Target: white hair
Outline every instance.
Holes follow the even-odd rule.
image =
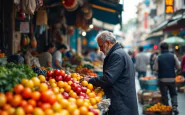
[[[104,42],[107,40],[111,42],[112,44],[116,43],[116,39],[112,32],[106,31],[101,31],[97,34],[96,39],[96,40],[100,39]]]

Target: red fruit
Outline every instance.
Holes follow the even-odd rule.
[[[61,70],[60,69],[61,76],[65,77],[63,76],[65,76],[65,71]]]
[[[62,94],[65,99],[68,99],[69,98],[69,94],[67,92],[63,92]]]
[[[12,92],[6,92],[6,94],[5,94],[7,102],[11,102],[13,98],[13,96]]]
[[[16,86],[15,84],[14,91],[14,92],[18,94],[22,92],[24,88],[25,87],[21,84],[17,84]]]
[[[41,95],[40,92],[36,91],[34,91],[31,96],[32,99],[37,101],[38,100],[39,100]]]
[[[26,100],[22,100],[19,105],[19,106],[23,108],[28,105],[28,104]]]
[[[86,99],[82,96],[79,96],[80,99]]]
[[[21,94],[22,94],[22,97],[26,99],[31,97],[32,93],[31,89],[29,88],[24,88]]]
[[[54,76],[60,76],[61,75],[61,71],[57,69],[54,71]]]
[[[79,86],[76,91],[77,94],[79,94],[83,91],[82,90]]]
[[[56,76],[55,80],[56,78],[56,81],[62,81],[63,79],[64,78],[60,75],[61,76]]]
[[[33,106],[28,104],[28,105],[24,107],[24,109],[25,113],[30,114],[32,113],[34,109]]]
[[[67,76],[64,77],[65,82],[66,81],[70,81],[71,79],[71,77],[67,75]]]
[[[49,100],[51,95],[53,95],[53,92],[50,90],[46,91],[45,91],[41,93],[41,100],[45,102],[49,102],[47,101]]]
[[[82,92],[79,94],[79,96],[83,96],[85,99],[86,95],[86,94]]]
[[[47,71],[47,77],[53,77],[53,71]]]
[[[42,103],[40,106],[40,107],[42,110],[46,110],[51,108],[51,104],[47,103]]]
[[[51,95],[48,101],[50,104],[54,104],[56,101],[56,97],[53,93],[53,95]]]
[[[83,93],[86,93],[87,92],[87,88],[86,87],[82,87],[81,89]]]

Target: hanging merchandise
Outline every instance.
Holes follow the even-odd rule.
[[[67,28],[67,34],[70,36],[74,34],[74,27],[71,26]]]
[[[47,25],[48,21],[48,18],[46,10],[39,10],[37,13],[36,21],[36,25],[39,26],[43,25]]]
[[[21,42],[22,46],[27,46],[27,40],[26,35],[23,35]]]
[[[36,10],[37,12],[39,8],[43,6],[43,0],[36,0]]]
[[[36,1],[34,0],[22,0],[22,5],[24,12],[28,14],[32,14],[33,15],[35,11],[36,7]]]
[[[78,5],[78,0],[62,0],[62,3],[67,10],[69,11],[73,11],[77,9],[79,4]]]
[[[20,22],[20,33],[29,33],[30,32],[29,28],[30,30],[29,22]]]
[[[35,37],[34,34],[31,40],[31,44],[32,48],[36,48],[37,46],[37,42]]]
[[[27,17],[26,16],[22,8],[21,8],[18,15],[19,15],[18,18],[19,20],[23,20]]]
[[[14,0],[14,2],[16,5],[20,4],[20,0]]]

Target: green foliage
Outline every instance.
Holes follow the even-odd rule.
[[[20,83],[23,78],[29,79],[36,75],[30,67],[26,65],[22,64],[7,63],[6,65],[2,66],[0,66],[0,92],[3,92],[10,91],[15,85],[16,84]]]

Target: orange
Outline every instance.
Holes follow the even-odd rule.
[[[58,80],[57,85],[59,88],[63,88],[64,86],[64,82],[63,81],[59,81]]]
[[[51,83],[50,84],[52,88],[57,87],[57,84],[53,82]]]
[[[68,83],[70,86],[73,82],[72,81],[68,81]]]
[[[47,91],[48,89],[48,88],[47,84],[43,83],[41,83],[39,87],[39,91]]]
[[[57,94],[56,97],[56,101],[58,101],[58,102],[63,99],[63,96],[61,94]]]
[[[74,112],[77,108],[76,104],[72,103],[71,105],[70,103],[70,107],[69,105],[67,109],[69,112],[70,113]]]
[[[63,93],[64,91],[63,87],[62,89],[61,87],[59,90],[60,93]]]
[[[34,107],[36,107],[36,101],[32,99],[30,99],[29,101],[28,99],[28,104]]]
[[[90,101],[91,105],[95,105],[97,103],[95,98],[90,98]]]
[[[88,84],[87,87],[88,89],[92,90],[93,89],[93,85],[92,84]]]
[[[52,108],[55,112],[59,112],[62,108],[60,104],[57,102],[55,102],[52,107]]]
[[[70,98],[67,100],[71,103],[75,103],[74,104],[76,103],[76,99],[74,98]]]
[[[58,87],[55,87],[53,88],[52,89],[55,94],[57,94],[59,93],[59,88]]]
[[[94,92],[92,92],[88,94],[89,98],[94,98],[96,96]]]
[[[87,89],[86,94],[87,94],[91,93],[90,89]]]
[[[69,100],[63,99],[59,101],[62,106],[62,108],[66,109],[66,107],[67,109],[69,105],[70,107],[70,103],[67,101]]]
[[[94,113],[90,112],[88,112],[87,115],[94,115]]]
[[[34,84],[32,80],[28,80],[25,85],[25,87],[32,88],[34,87]]]
[[[19,105],[20,104],[22,99],[21,95],[17,94],[15,96],[14,94],[12,101],[11,100],[11,105],[15,107]]]
[[[71,76],[73,78],[77,78],[78,75],[76,73],[72,73]]]
[[[7,111],[10,115],[14,115],[15,111],[15,108],[12,107],[7,110]]]
[[[28,105],[24,107],[24,109],[25,113],[30,114],[32,113],[34,108],[33,107],[32,105]]]
[[[11,102],[13,98],[13,93],[11,92],[6,92],[6,94],[5,94],[7,102]]]
[[[45,111],[45,110],[50,109],[51,109],[51,104],[47,103],[42,103],[40,106],[41,109]]]
[[[45,76],[41,75],[38,76],[38,77],[40,80],[40,82],[45,82],[46,80]]]
[[[15,111],[15,115],[25,115],[25,112],[23,108],[22,107],[18,107]]]
[[[54,115],[54,113],[52,109],[46,109],[45,111],[45,115]]]
[[[97,103],[99,103],[101,99],[99,96],[96,96],[95,98]]]
[[[36,91],[34,91],[33,93],[32,91],[31,98],[37,101],[38,100],[39,100],[41,95],[40,92]]]
[[[80,110],[77,109],[75,110],[70,114],[73,115],[80,115]]]
[[[10,104],[6,104],[3,106],[3,110],[7,110],[11,108],[11,105]]]
[[[6,101],[6,96],[2,93],[0,93],[0,107],[1,107],[5,105],[7,100]]]
[[[60,111],[60,115],[70,115],[70,113],[66,110],[64,109]]]
[[[49,80],[50,85],[51,83],[55,83],[56,81],[56,80],[52,78],[52,79]]]
[[[44,113],[42,109],[37,107],[38,108],[34,108],[33,115],[44,115]]]
[[[22,85],[25,85],[28,81],[28,79],[23,78],[21,82]]]
[[[76,98],[77,96],[78,95],[74,92],[70,93],[70,95],[72,98]]]
[[[36,77],[33,77],[32,80],[34,84],[34,86],[39,86],[40,84],[40,79]]]
[[[14,91],[14,92],[18,94],[22,92],[24,88],[25,87],[21,84],[17,84],[16,86],[15,84]]]
[[[64,87],[64,89],[66,92],[70,92],[71,88],[71,86],[67,85]]]
[[[88,111],[87,107],[83,106],[79,108],[80,112],[80,115],[87,115]]]
[[[82,106],[84,102],[83,99],[77,99],[76,102],[77,106],[80,107]]]
[[[83,106],[88,107],[91,105],[87,102],[85,102],[84,101]]]
[[[0,111],[0,115],[9,115],[9,113],[8,112],[3,110],[4,111]]]
[[[88,84],[88,82],[87,81],[83,81],[81,82],[82,86],[87,86]]]

